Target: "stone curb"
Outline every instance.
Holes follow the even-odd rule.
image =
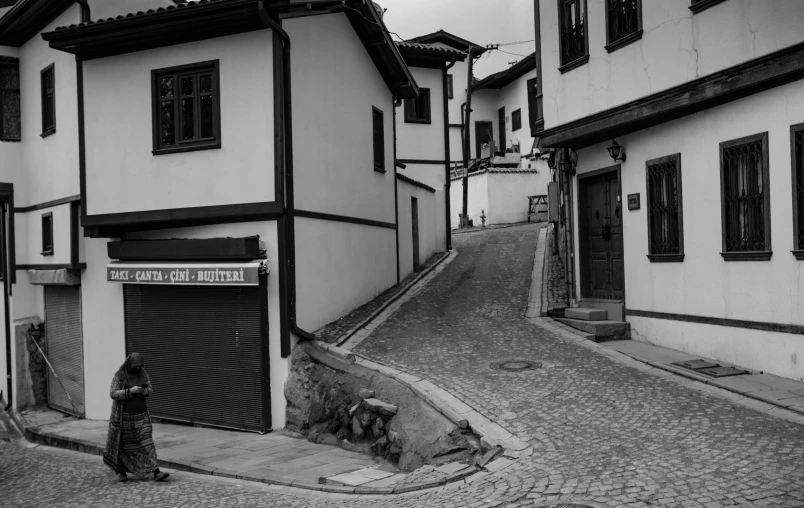
[[[407,293],[411,288],[430,273],[438,266],[445,262],[453,253],[457,254],[457,251],[453,249],[451,252],[445,252],[440,259],[427,268],[410,281],[395,295],[373,312],[365,319],[351,329],[340,336],[333,344],[339,346],[343,344],[347,341],[360,330],[365,327],[392,304]]]
[[[374,362],[357,355],[356,364],[393,378],[409,388],[418,396],[456,425],[462,420],[467,420],[472,430],[478,434],[486,445],[490,447],[499,446],[504,449],[507,456],[516,458],[533,455],[533,447],[527,443],[520,440],[501,427],[443,389],[426,380]]]

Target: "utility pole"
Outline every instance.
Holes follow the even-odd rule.
[[[468,66],[467,89],[466,112],[465,116],[463,162],[464,167],[463,188],[463,202],[461,222],[461,226],[468,226],[468,169],[471,135],[470,126],[472,85],[473,75],[473,47],[470,46],[468,52]]]

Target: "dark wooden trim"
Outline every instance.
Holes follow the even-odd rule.
[[[79,213],[79,201],[72,201],[70,204],[70,262],[72,266],[77,267],[79,263],[79,224],[80,220]]]
[[[442,165],[446,162],[443,160],[415,159],[399,159],[398,161],[404,164],[421,165]]]
[[[419,96],[416,98],[412,98],[404,99],[404,122],[406,123],[431,124],[431,106],[432,104],[430,90],[429,88],[419,88]],[[415,116],[415,106],[414,101],[418,101],[420,100],[425,101],[426,111],[424,117]]]
[[[157,225],[172,227],[183,221],[194,221],[198,224],[209,223],[247,222],[257,220],[265,220],[276,219],[283,211],[277,202],[264,202],[180,208],[116,213],[89,215],[85,215],[82,219],[82,227],[120,227],[142,225],[150,227]]]
[[[689,9],[695,14],[699,13],[707,9],[725,1],[726,0],[703,0],[693,4],[689,6]]]
[[[80,200],[81,204],[81,219],[82,225],[87,215],[86,172],[85,128],[84,99],[83,72],[83,62],[76,56],[77,97],[77,112],[78,134],[79,175]]]
[[[80,195],[73,196],[70,196],[32,205],[21,207],[15,207],[13,211],[15,213],[25,213],[29,212],[53,207],[69,203],[78,202],[80,201]]]
[[[445,217],[446,251],[452,250],[451,233],[450,209],[451,203],[450,195],[451,189],[451,165],[450,160],[451,156],[450,149],[449,122],[449,99],[448,95],[453,95],[454,80],[447,70],[454,64],[450,64],[442,70],[442,79],[444,91],[443,102],[444,143],[445,151],[445,158],[444,162],[445,168]]]
[[[435,189],[423,183],[411,178],[401,174],[397,174],[396,177],[399,180],[409,184],[413,186],[421,188],[435,194],[436,190]]]
[[[213,260],[250,260],[259,259],[263,257],[260,251],[260,240],[258,236],[230,238],[147,240],[132,240],[112,241],[107,243],[107,254],[109,258],[124,261],[190,261]]]
[[[462,124],[454,124],[450,123],[449,125],[448,123],[448,127],[453,128],[459,128],[463,129],[464,127],[464,125]]]
[[[577,174],[577,177],[579,180],[587,178],[594,177],[599,175],[616,171],[619,173],[621,166],[620,164],[615,164],[610,166],[587,172]]]
[[[804,182],[798,182],[797,167],[797,163],[804,166],[804,157],[799,161],[796,156],[796,143],[795,138],[797,133],[804,132],[804,123],[790,126],[791,171],[792,193],[793,236],[793,249],[797,250],[804,249],[804,242],[799,242],[799,234],[800,228],[804,228],[804,224],[800,224],[798,213],[799,206],[797,189],[799,185],[804,185]]]
[[[558,69],[562,75],[563,74],[566,73],[585,64],[589,61],[589,55],[587,54],[559,67]]]
[[[639,28],[639,30],[621,38],[612,43],[608,44],[604,47],[606,51],[610,53],[615,51],[621,48],[629,45],[641,39],[643,34],[643,30]],[[640,26],[641,24],[641,16],[640,18]]]
[[[630,309],[626,308],[625,315],[629,316],[668,320],[696,323],[728,327],[740,328],[791,334],[804,335],[804,326],[800,325],[774,323],[770,322],[760,322],[692,315],[657,312]]]
[[[54,253],[54,231],[53,212],[46,212],[41,214],[40,223],[42,227],[41,232],[41,240],[42,252],[39,253],[43,256],[52,256]],[[45,236],[44,224],[47,219],[50,223],[50,237],[48,240]],[[46,247],[49,239],[49,248]]]
[[[793,250],[791,252],[797,260],[804,261],[804,250]]]
[[[391,108],[392,108],[392,125],[393,145],[394,165],[393,169],[394,175],[394,201],[395,223],[395,253],[396,273],[397,285],[401,282],[399,247],[399,212],[398,189],[398,184],[397,179],[399,175],[398,170],[400,163],[397,159],[397,147],[396,110],[398,102],[392,98]],[[401,168],[404,169],[404,163]]]
[[[325,213],[295,209],[295,215],[299,217],[319,220],[346,223],[391,229],[397,230],[397,225],[394,223],[390,223],[359,218]]]
[[[283,96],[284,98],[284,70],[283,43],[277,31],[272,30],[272,47],[273,53],[272,57],[273,77],[274,135],[274,165],[275,195],[274,200],[283,210],[285,205],[284,176],[283,170],[284,158],[284,136],[285,114]]]
[[[40,270],[48,270],[71,269],[86,269],[87,263],[78,263],[77,265],[67,264],[18,264],[14,266],[15,271],[18,270],[29,270],[33,269]]]
[[[720,174],[721,214],[722,246],[721,254],[726,261],[769,260],[772,254],[771,231],[771,201],[769,177],[769,149],[768,132],[743,137],[720,143],[719,148]],[[724,169],[724,149],[757,140],[761,140],[763,156],[762,166],[763,192],[763,207],[765,243],[765,251],[761,252],[727,251],[725,188],[726,183]]]
[[[536,71],[537,72],[536,81],[539,87],[538,91],[541,92],[541,83],[543,83],[542,74],[542,57],[541,53],[543,46],[541,35],[541,21],[540,6],[541,0],[534,0],[534,21],[536,50],[534,54]],[[531,133],[531,137],[538,138],[538,133],[544,129],[544,118],[531,118],[530,114],[533,108],[529,104],[528,109],[529,114],[528,119]],[[543,99],[541,109],[537,104],[537,117],[539,110],[543,109]],[[529,100],[532,95],[528,94]],[[537,100],[536,97],[533,97],[533,100]],[[528,88],[530,92],[530,84]]]
[[[289,283],[288,276],[288,265],[289,261],[287,245],[287,217],[283,216],[277,222],[277,243],[279,262],[278,276],[279,280],[279,300],[280,326],[280,357],[287,358],[291,353],[291,344],[288,287]]]
[[[499,138],[498,145],[495,151],[505,152],[507,148],[506,123],[506,107],[504,106],[498,109],[498,133]]]
[[[0,183],[0,203],[7,203],[7,227],[4,223],[3,227],[7,229],[6,233],[7,253],[6,259],[3,260],[6,264],[3,271],[7,273],[10,284],[16,284],[16,271],[12,268],[16,265],[15,216],[12,212],[14,208],[14,192],[12,183]],[[8,288],[8,296],[12,295],[13,289],[9,284]]]
[[[269,305],[269,282],[267,273],[260,273],[258,277],[259,291],[259,296],[261,351],[260,373],[261,379],[262,419],[263,431],[266,432],[272,429],[271,393],[270,372],[270,348]]]
[[[681,153],[674,154],[653,159],[645,162],[646,188],[646,215],[648,222],[648,257],[651,262],[681,262],[684,258],[684,242],[683,209],[682,174],[681,157]],[[651,193],[650,182],[650,166],[669,162],[674,160],[676,164],[676,185],[678,196],[678,220],[679,252],[671,254],[655,254],[651,252],[652,237],[652,233],[650,225]]]
[[[21,1],[3,0],[3,4],[13,6],[2,17],[0,21],[0,45],[4,46],[21,47],[32,38],[36,36],[53,21],[76,2],[72,0],[37,0]]]
[[[220,108],[221,100],[219,59],[211,60],[151,70],[152,114],[152,138],[153,142],[152,155],[159,155],[188,152],[211,149],[219,149],[222,145],[221,118]],[[211,70],[213,86],[212,124],[213,134],[212,138],[200,138],[200,124],[196,125],[199,129],[195,132],[196,138],[191,141],[181,141],[181,116],[180,111],[182,98],[181,96],[179,75],[190,73],[204,73]],[[175,77],[173,102],[174,116],[173,126],[174,130],[174,145],[162,146],[160,133],[161,125],[161,99],[159,79],[166,76],[171,76]],[[200,115],[200,83],[196,82],[194,88],[194,119]]]
[[[55,133],[56,131],[56,86],[55,82],[56,78],[55,73],[55,63],[52,63],[40,71],[40,84],[41,90],[40,99],[42,127],[41,137],[43,138]],[[48,91],[45,87],[45,76],[50,73],[52,88],[53,100],[52,121],[52,125],[46,125],[46,96]]]

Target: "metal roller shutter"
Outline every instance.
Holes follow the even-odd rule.
[[[267,426],[263,419],[263,395],[261,385],[262,364],[259,297],[258,287],[173,286],[137,285],[125,284],[126,351],[143,353],[154,391],[147,402],[152,416],[262,432]]]
[[[45,286],[45,332],[47,343],[47,356],[61,383],[55,377],[49,368],[48,373],[48,406],[78,416],[84,416],[84,411],[83,346],[82,342],[80,286]]]

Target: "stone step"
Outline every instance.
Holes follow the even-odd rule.
[[[603,321],[608,320],[608,314],[606,310],[590,308],[577,307],[579,308],[569,308],[564,310],[564,316],[569,319],[588,321]]]
[[[563,318],[556,318],[556,320],[571,327],[589,334],[587,338],[596,342],[607,340],[618,340],[630,338],[630,331],[629,324],[625,322],[606,320],[591,321]]]

